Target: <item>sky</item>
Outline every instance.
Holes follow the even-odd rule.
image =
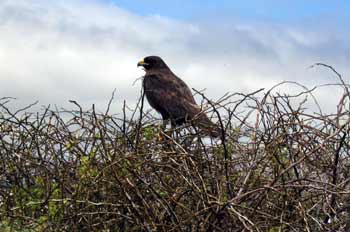
[[[205,94],[211,99],[218,99],[227,92],[238,92],[247,93],[262,88],[269,88],[282,81],[296,81],[311,88],[315,85],[338,82],[336,78],[330,71],[320,68],[307,68],[318,61],[334,66],[347,82],[350,74],[350,34],[347,23],[350,19],[350,1],[297,0],[291,1],[270,0],[262,1],[197,0],[191,1],[129,0],[0,0],[0,96],[5,97],[15,97],[15,101],[11,102],[12,106],[19,107],[38,100],[40,106],[54,105],[58,107],[73,108],[68,100],[75,100],[86,108],[96,105],[97,109],[104,110],[114,89],[116,89],[112,112],[116,113],[120,112],[124,99],[131,108],[139,97],[141,84],[137,79],[143,75],[143,70],[136,67],[138,61],[148,55],[160,55],[176,74],[184,80],[189,86],[199,90],[205,89]],[[317,92],[318,99],[328,108],[332,110],[342,93],[341,88],[329,87]],[[300,89],[288,85],[281,87],[278,91],[285,92],[300,91]]]
[[[215,17],[225,16],[240,18],[246,20],[266,20],[284,22],[296,21],[307,18],[330,15],[340,18],[346,18],[350,9],[350,4],[348,0],[333,1],[311,0],[295,0],[291,1],[279,0],[255,0],[243,1],[221,0],[214,1],[210,0],[193,0],[189,1],[183,0],[172,1],[154,0],[143,1],[141,0],[99,0],[102,2],[109,2],[133,12],[144,16],[152,14],[184,20],[191,20],[210,16]]]

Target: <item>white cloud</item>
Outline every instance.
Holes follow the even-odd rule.
[[[150,54],[161,55],[179,76],[196,89],[207,89],[207,95],[211,98],[218,98],[228,91],[248,92],[263,87],[267,88],[283,80],[295,80],[309,86],[336,81],[330,72],[306,69],[312,63],[322,61],[335,66],[345,77],[349,77],[349,35],[339,29],[338,34],[326,30],[305,28],[298,26],[258,24],[237,22],[222,23],[181,22],[157,16],[142,17],[128,12],[113,5],[90,1],[75,0],[71,1],[19,0],[2,0],[0,6],[0,96],[18,97],[17,104],[22,105],[38,100],[43,105],[52,104],[68,107],[68,100],[73,99],[88,107],[94,102],[100,109],[104,109],[114,88],[117,89],[113,112],[118,112],[124,99],[132,105],[139,95],[140,82],[133,86],[133,82],[144,73],[135,66],[139,59]]]

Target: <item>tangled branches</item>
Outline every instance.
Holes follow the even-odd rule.
[[[160,131],[155,118],[147,111],[139,115],[142,100],[132,116],[127,119],[124,106],[122,117],[97,112],[94,108],[84,111],[77,102],[71,101],[78,109],[71,111],[46,109],[39,113],[28,113],[26,108],[13,112],[7,107],[12,99],[1,98],[0,131],[0,229],[56,230],[79,231],[287,231],[350,231],[350,206],[349,105],[349,94],[346,83],[339,84],[344,90],[335,114],[312,113],[305,107],[316,88],[310,90],[304,89],[296,95],[282,95],[270,90],[265,93],[261,90],[248,94],[237,93],[225,96],[215,103],[208,100],[210,108],[225,136],[217,140],[206,139],[193,128],[185,126],[171,133]]]

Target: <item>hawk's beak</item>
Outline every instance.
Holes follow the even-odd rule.
[[[137,67],[142,66],[146,66],[147,64],[148,63],[144,62],[144,60],[142,60],[137,63]]]

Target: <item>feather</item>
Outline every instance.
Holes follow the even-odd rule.
[[[160,57],[154,56],[148,56],[138,63],[138,66],[144,66],[146,73],[143,80],[143,86],[146,97],[149,103],[156,111],[160,113],[164,121],[171,121],[172,126],[180,125],[189,121],[193,121],[194,125],[201,129],[206,134],[212,137],[217,137],[221,134],[221,130],[212,122],[209,119],[201,110],[199,106],[197,105],[190,89],[183,80],[182,80],[173,73],[168,66]]]

